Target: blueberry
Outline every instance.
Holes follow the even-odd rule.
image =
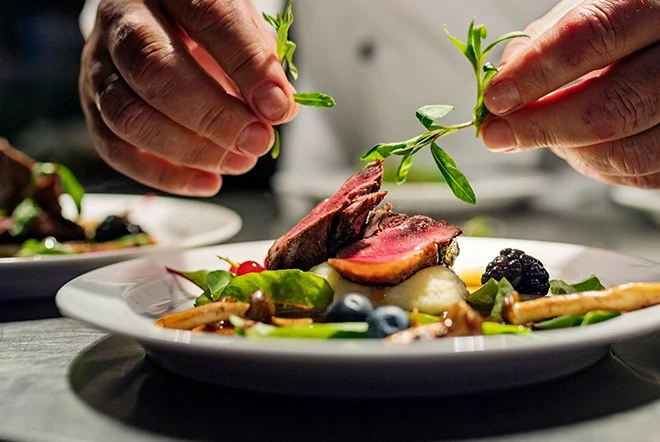
[[[357,293],[350,293],[336,300],[329,305],[324,315],[323,322],[361,322],[365,321],[368,315],[373,311],[373,307],[371,301],[364,295]]]
[[[375,309],[367,318],[368,328],[368,336],[371,338],[383,338],[405,329],[411,327],[410,319],[404,310],[396,306],[386,306]]]
[[[105,242],[115,240],[127,235],[143,232],[139,225],[131,223],[125,216],[110,215],[101,222],[96,229],[94,239],[97,242]]]

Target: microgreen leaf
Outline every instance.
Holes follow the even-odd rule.
[[[292,5],[292,1],[289,1],[286,6],[284,14],[281,18],[279,25],[277,28],[277,52],[280,63],[284,63],[286,60],[287,47],[288,39],[288,33],[293,21]]]
[[[281,149],[281,142],[279,132],[276,128],[274,131],[274,143],[271,149],[271,157],[276,160],[279,156]]]
[[[294,42],[288,39],[288,34],[294,19],[292,7],[293,0],[288,0],[285,10],[283,15],[277,14],[273,16],[266,13],[262,13],[264,20],[274,28],[277,34],[277,39],[276,50],[278,58],[284,69],[290,73],[291,77],[295,80],[298,78],[299,72],[293,61],[293,59],[297,46]],[[329,95],[318,92],[306,92],[302,93],[293,93],[294,102],[303,105],[324,108],[334,107],[335,103],[334,99]],[[275,134],[275,142],[271,150],[271,157],[275,159],[280,155],[281,143],[278,131],[276,129]]]
[[[515,32],[510,32],[502,35],[486,46],[481,55],[485,58],[498,44],[503,42],[509,40],[517,38],[530,38],[529,34],[525,32],[519,31],[513,31]]]
[[[401,184],[405,183],[413,161],[413,155],[404,155],[397,170],[396,181],[397,184]]]
[[[457,198],[470,204],[476,204],[476,196],[465,175],[459,170],[451,156],[448,154],[434,142],[431,145],[431,149],[432,155],[439,169],[446,180],[449,187]]]
[[[289,71],[295,81],[298,77],[298,71],[297,67],[293,64],[293,56],[297,47],[295,43],[291,41],[287,41],[286,44],[284,58],[286,61]]]
[[[57,172],[62,183],[64,192],[70,195],[73,200],[79,215],[82,214],[82,202],[85,192],[84,188],[70,169],[63,165],[59,164],[57,168]]]
[[[31,198],[26,198],[20,202],[12,212],[11,216],[13,223],[8,233],[12,236],[17,236],[23,234],[32,220],[33,221],[42,211],[39,205]]]
[[[485,25],[475,25],[474,18],[468,27],[467,38],[464,42],[453,36],[445,25],[445,31],[451,43],[470,61],[475,74],[477,85],[477,99],[473,111],[473,119],[465,123],[443,126],[435,124],[436,120],[447,115],[455,107],[448,105],[430,105],[419,108],[416,113],[416,117],[425,128],[430,131],[406,141],[394,143],[381,143],[372,147],[362,156],[362,160],[378,160],[386,158],[391,155],[400,155],[404,157],[397,171],[396,182],[401,184],[406,180],[413,155],[426,145],[430,145],[432,155],[441,173],[456,196],[460,199],[471,204],[476,204],[476,197],[465,175],[460,171],[451,157],[435,143],[437,139],[467,127],[474,126],[478,135],[480,126],[489,114],[484,102],[484,90],[489,82],[497,72],[497,68],[491,63],[486,61],[486,56],[497,44],[509,39],[527,36],[524,32],[512,32],[501,36],[489,44],[482,51],[483,43],[488,33]]]
[[[319,92],[303,92],[299,93],[293,93],[294,101],[300,104],[310,106],[325,108],[333,107],[335,103],[334,99],[330,96],[326,94]]]
[[[82,214],[82,202],[85,192],[84,188],[69,168],[60,164],[45,162],[38,162],[33,165],[32,172],[35,179],[40,176],[57,175],[59,178],[63,188],[64,193],[69,194],[73,200],[78,214]]]
[[[445,105],[427,105],[419,108],[416,112],[416,116],[420,123],[429,130],[439,127],[433,123],[438,119],[442,118],[455,109],[455,106]]]
[[[444,29],[449,39],[463,54],[467,56],[467,45],[457,38],[451,35],[446,25]]]

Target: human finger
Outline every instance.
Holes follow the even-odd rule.
[[[115,134],[130,144],[176,164],[219,174],[228,170],[235,171],[235,160],[228,159],[229,150],[213,143],[209,140],[190,131],[170,120],[133,93],[117,74],[110,74],[111,82],[106,81],[95,103],[105,123]],[[256,162],[256,155],[249,155],[248,158]],[[265,152],[258,151],[257,156]],[[253,147],[249,142],[247,148]]]
[[[568,12],[583,0],[563,0],[558,3],[549,11],[541,17],[533,21],[526,26],[523,30],[530,38],[516,38],[509,41],[506,46],[501,57],[499,67],[503,66],[512,58],[514,54],[527,47],[540,35],[552,26]]]
[[[585,174],[603,175],[625,177],[633,177],[653,175],[660,172],[660,124],[646,131],[624,139],[589,146],[552,148],[553,152],[560,156],[575,169]]]
[[[212,196],[218,192],[222,184],[222,179],[220,175],[207,172],[185,166],[176,165],[158,156],[154,155],[128,143],[117,136],[106,126],[96,108],[95,104],[87,99],[83,99],[83,109],[90,132],[92,142],[100,157],[114,169],[140,183],[169,193],[190,196]]]
[[[265,120],[273,124],[283,123],[291,117],[295,109],[291,88],[275,50],[269,40],[264,38],[259,25],[248,2],[243,0],[188,0],[164,3],[170,15],[175,18],[190,36],[204,47],[216,60],[228,76],[232,79],[251,108]]]
[[[660,124],[660,66],[657,62],[660,58],[660,43],[625,58],[602,72],[598,77],[594,77],[556,92],[518,111],[503,117],[492,117],[486,120],[481,129],[481,134],[486,145],[493,150],[506,150],[548,146],[563,147],[586,146],[629,137]]]
[[[231,149],[238,149],[238,143],[242,140],[251,140],[252,146],[244,153],[266,152],[272,144],[274,137],[272,127],[261,122],[244,102],[223,90],[214,79],[201,69],[182,43],[177,39],[168,23],[153,3],[147,4],[136,2],[118,4],[106,1],[99,8],[100,26],[107,30],[101,34],[110,56],[120,75],[134,92],[150,105],[173,121],[218,145]]]
[[[496,115],[503,115],[513,112],[563,86],[591,71],[605,67],[630,54],[660,40],[660,28],[657,24],[660,19],[660,0],[585,0],[567,13],[553,26],[512,57],[492,80],[485,90],[484,98],[487,108]]]

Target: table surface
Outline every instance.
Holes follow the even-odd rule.
[[[224,389],[191,381],[164,371],[147,359],[141,346],[132,339],[95,330],[70,319],[58,317],[51,298],[39,302],[0,304],[0,440],[77,441],[261,440],[265,439],[302,440],[455,440],[477,438],[512,441],[619,440],[654,441],[660,439],[660,332],[613,346],[609,354],[594,365],[574,375],[537,385],[497,392],[454,397],[398,400],[331,400],[264,395]],[[552,194],[536,202],[487,214],[494,222],[495,236],[570,242],[612,249],[660,261],[660,231],[645,216],[612,206],[605,193],[606,188],[570,174],[560,177]],[[286,216],[272,194],[223,194],[212,200],[240,212],[245,226],[233,241],[268,239],[283,233],[295,221]],[[468,217],[458,214],[447,218],[460,224]],[[265,227],[263,219],[273,220]]]

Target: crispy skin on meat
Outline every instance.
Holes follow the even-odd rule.
[[[461,229],[444,221],[437,221],[425,216],[417,215],[406,219],[402,222],[378,231],[371,236],[363,239],[338,251],[335,258],[328,259],[328,263],[345,278],[358,283],[380,285],[395,285],[405,280],[421,269],[439,264],[452,264],[448,262],[442,262],[440,258],[453,260],[452,253],[445,253],[455,245],[454,238],[461,234]]]

